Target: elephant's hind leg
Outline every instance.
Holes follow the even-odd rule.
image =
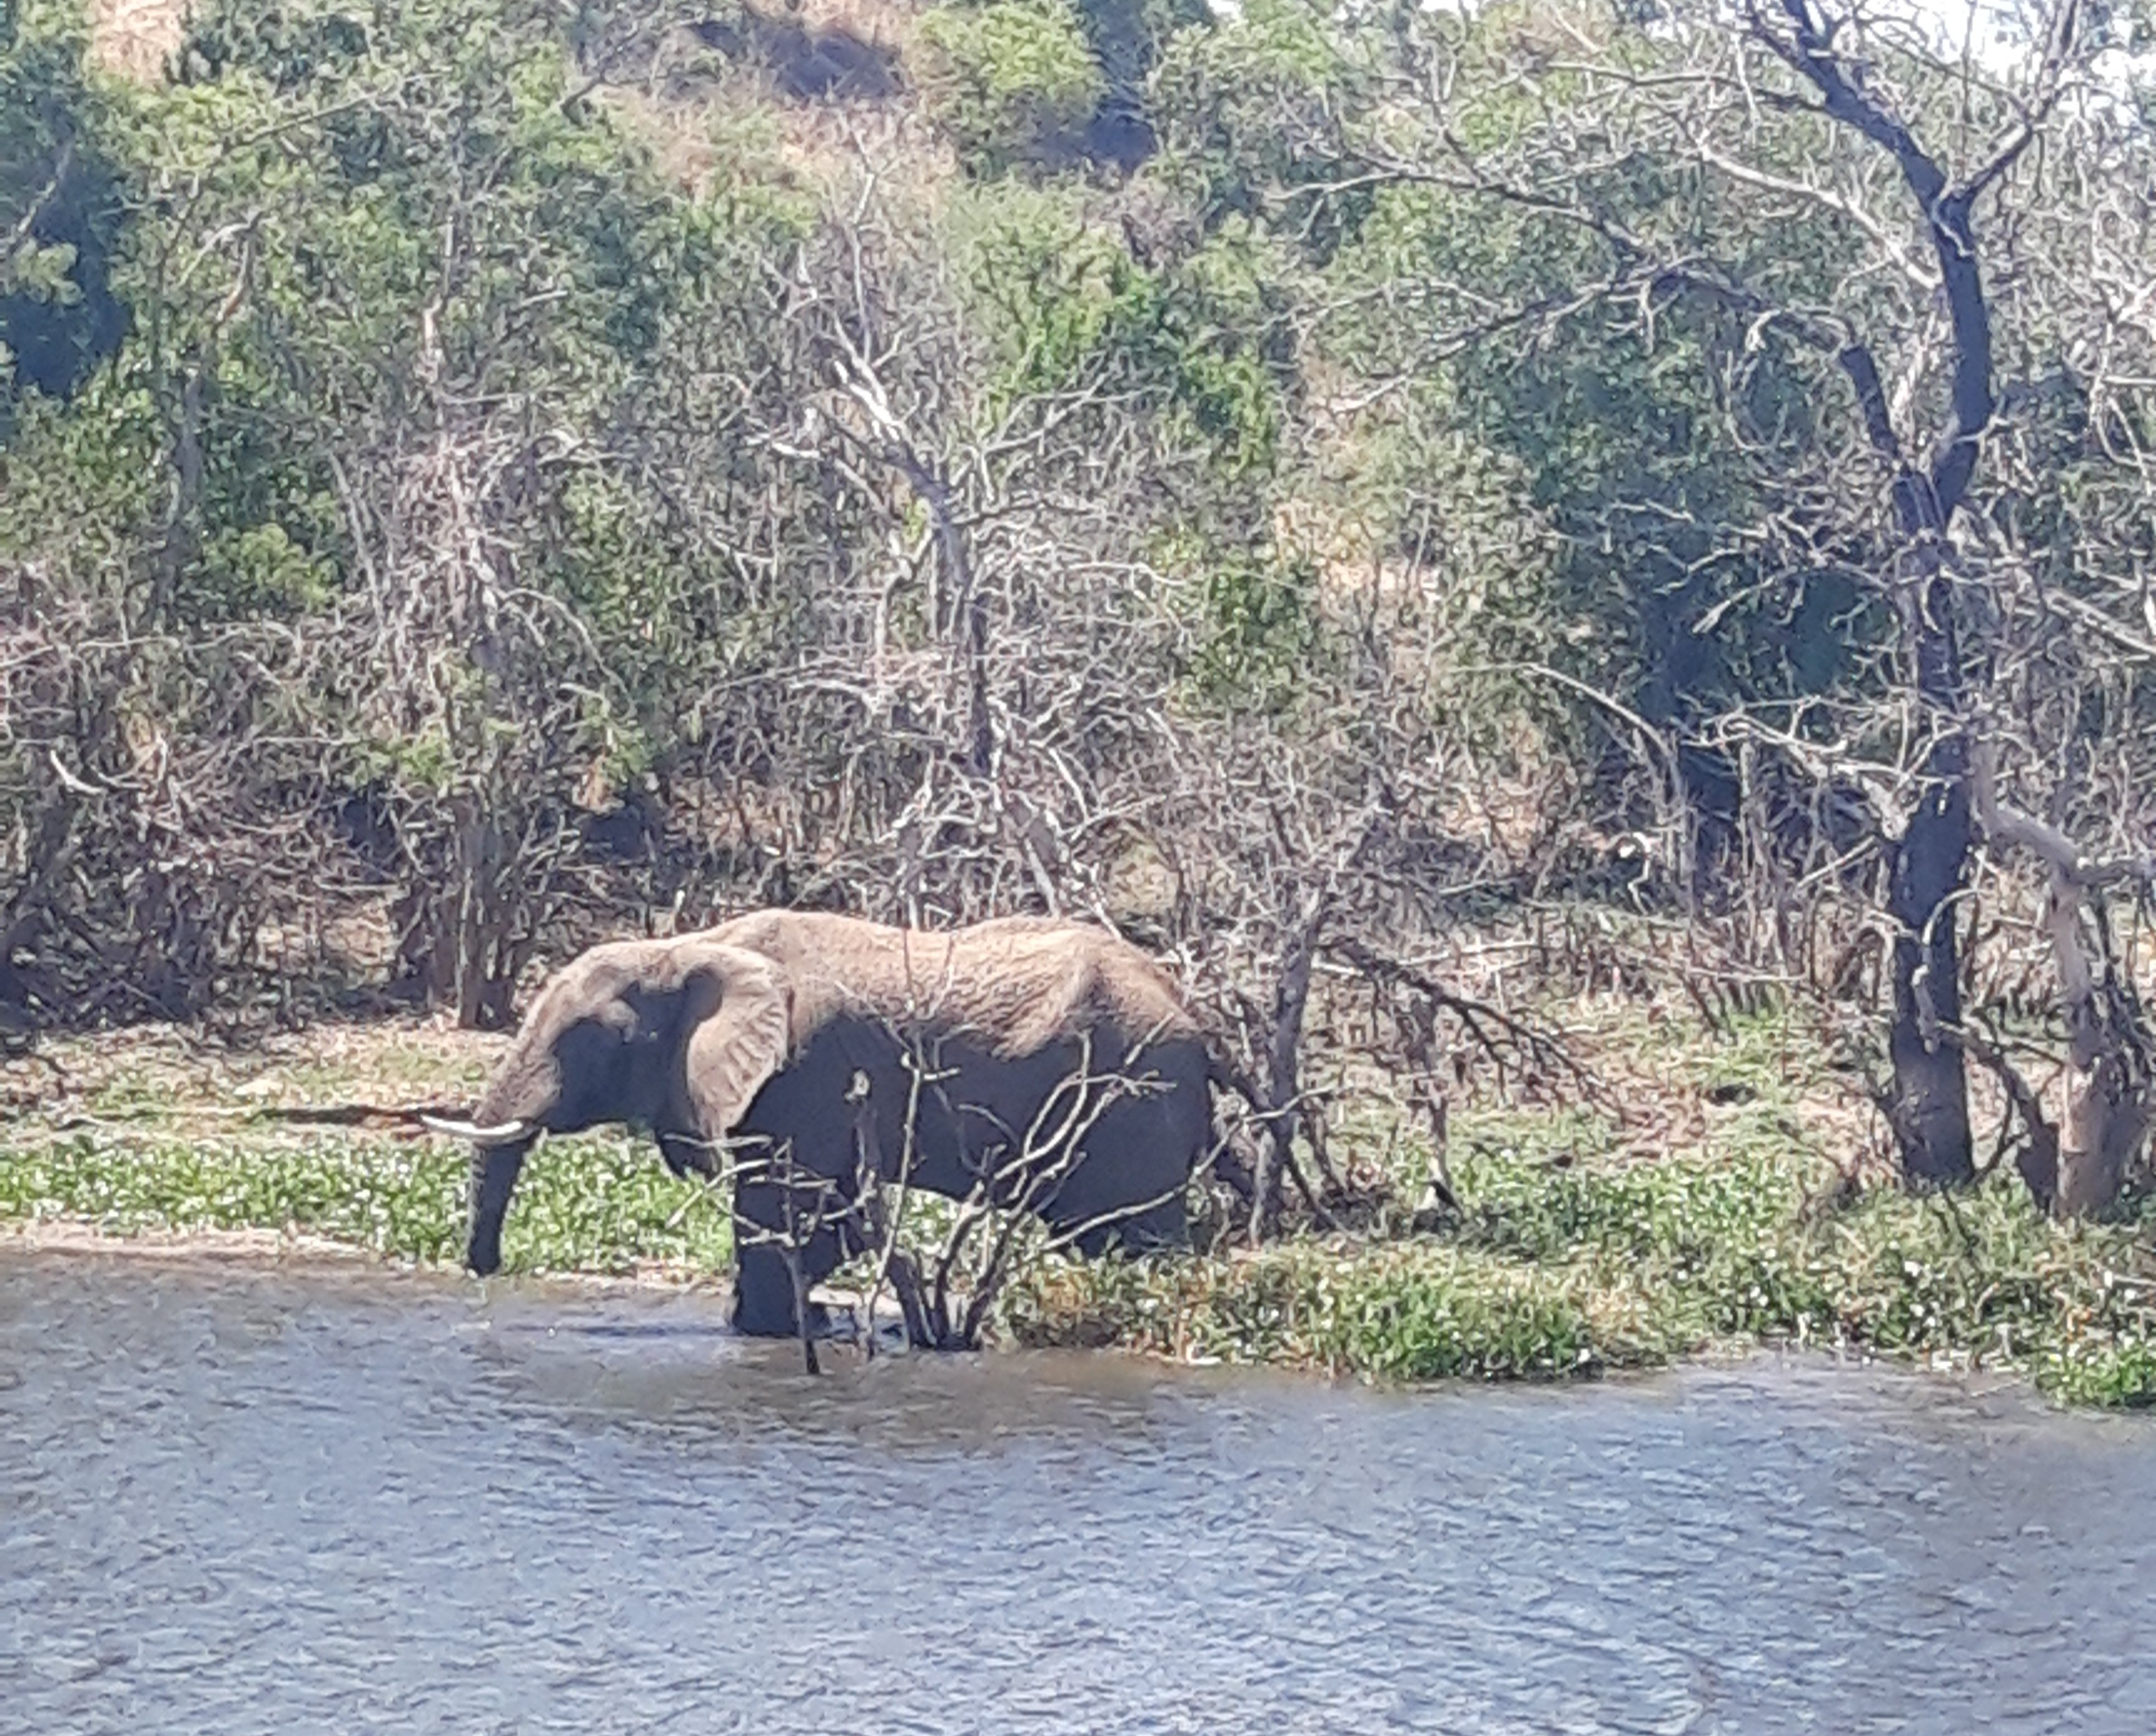
[[[1083,1158],[1040,1208],[1040,1215],[1055,1232],[1089,1258],[1112,1251],[1187,1247],[1190,1240],[1183,1190],[1193,1167],[1204,1151],[1209,1131],[1210,1110],[1201,1057],[1172,1050],[1148,1058],[1163,1086],[1111,1103],[1086,1134]]]

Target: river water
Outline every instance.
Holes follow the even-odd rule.
[[[343,1266],[259,1268],[0,1250],[0,1731],[305,1730],[913,1732],[2156,1732],[2156,1433],[2138,1420],[2054,1415],[2021,1392],[1784,1358],[1560,1389],[1454,1389],[1408,1394],[1081,1356],[854,1360],[811,1380],[788,1348],[733,1339],[705,1297],[495,1287]]]

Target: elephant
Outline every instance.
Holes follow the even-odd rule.
[[[499,1269],[501,1229],[521,1167],[536,1135],[617,1122],[648,1127],[675,1173],[715,1175],[735,1156],[735,1326],[751,1335],[789,1335],[813,1325],[796,1311],[808,1288],[872,1242],[858,1204],[865,1175],[1034,1212],[1060,1242],[1089,1256],[1188,1246],[1183,1189],[1212,1137],[1210,1082],[1219,1076],[1200,1026],[1158,964],[1106,930],[1060,920],[1009,917],[944,932],[903,929],[842,915],[769,910],[673,938],[616,941],[591,948],[547,981],[467,1122],[434,1120],[435,1128],[474,1140],[468,1267],[483,1276]]]

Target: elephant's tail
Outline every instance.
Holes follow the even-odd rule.
[[[1256,1199],[1256,1183],[1251,1169],[1235,1146],[1245,1133],[1231,1124],[1217,1127],[1209,1158],[1211,1172],[1228,1184],[1247,1208]],[[1267,1108],[1263,1097],[1248,1074],[1207,1045],[1207,1077],[1209,1084],[1242,1099],[1254,1117],[1265,1116]]]

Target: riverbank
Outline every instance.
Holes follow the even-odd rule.
[[[469,1147],[406,1128],[296,1118],[344,1107],[469,1102],[505,1040],[414,1020],[316,1028],[230,1049],[169,1026],[55,1042],[0,1066],[0,1230],[91,1234],[109,1240],[270,1231],[288,1248],[300,1238],[422,1265],[455,1261],[465,1235]],[[505,1237],[505,1264],[514,1272],[680,1281],[726,1272],[732,1246],[724,1210],[706,1186],[671,1177],[645,1143],[617,1132],[574,1140],[575,1159],[530,1164]]]
[[[1833,1174],[1767,1158],[1713,1164],[1688,1157],[1623,1174],[1538,1174],[1496,1160],[1459,1166],[1466,1212],[1448,1233],[1382,1243],[1312,1236],[1254,1253],[1147,1269],[1069,1266],[1034,1273],[1009,1301],[1006,1313],[1020,1343],[1129,1345],[1185,1359],[1298,1365],[1402,1382],[1451,1377],[1546,1379],[1663,1365],[1704,1351],[1765,1342],[1899,1357],[1935,1369],[2016,1369],[2067,1404],[2131,1406],[2156,1404],[2156,1275],[2148,1223],[2060,1228],[2036,1215],[2015,1184],[1995,1180],[1955,1199],[1913,1199],[1890,1188],[1839,1191]]]
[[[1553,1379],[1663,1364],[1712,1349],[1778,1341],[1903,1358],[1938,1368],[2016,1369],[2062,1402],[2116,1406],[2156,1404],[2156,1207],[2112,1225],[2056,1226],[2037,1215],[2010,1176],[1953,1198],[1908,1198],[1850,1155],[1856,1126],[1806,1056],[1804,1036],[1768,1020],[1716,1035],[1664,1019],[1653,1030],[1581,1017],[1609,1089],[1601,1108],[1465,1107],[1455,1117],[1450,1162],[1462,1210],[1416,1232],[1411,1208],[1423,1148],[1397,1124],[1347,1116],[1336,1146],[1368,1194],[1353,1230],[1312,1230],[1266,1247],[1143,1266],[1039,1261],[1011,1287],[1001,1308],[1004,1333],[1019,1343],[1116,1346],[1183,1360],[1286,1364],[1395,1382],[1450,1378]],[[317,1029],[234,1051],[166,1030],[58,1044],[0,1068],[0,1228],[38,1237],[151,1238],[165,1248],[198,1237],[242,1252],[340,1248],[418,1264],[453,1263],[463,1234],[466,1152],[454,1142],[290,1117],[331,1104],[468,1102],[501,1041],[409,1022]],[[615,1134],[564,1142],[529,1169],[504,1245],[510,1271],[670,1284],[721,1276],[732,1251],[722,1201],[701,1184],[671,1178],[643,1142]]]

